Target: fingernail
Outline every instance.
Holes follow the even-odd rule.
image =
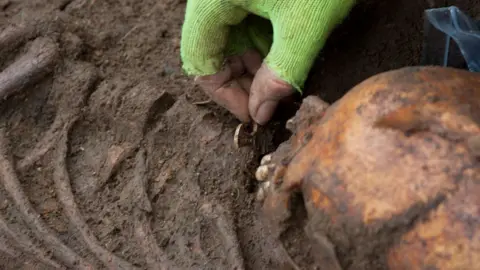
[[[273,114],[275,109],[278,102],[274,101],[264,101],[266,102],[262,103],[257,111],[256,115],[252,117],[258,124],[263,125],[267,123],[269,121]]]

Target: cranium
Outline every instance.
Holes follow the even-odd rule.
[[[256,174],[257,180],[261,181],[258,198],[262,203],[263,213],[273,222],[277,223],[288,218],[291,210],[290,203],[293,193],[301,193],[308,216],[308,234],[319,260],[328,260],[333,269],[480,269],[480,74],[452,68],[434,67],[408,67],[375,75],[358,84],[342,98],[330,106],[319,98],[311,96],[306,98],[296,115],[286,125],[293,133],[290,139],[282,144],[274,153],[264,156]]]

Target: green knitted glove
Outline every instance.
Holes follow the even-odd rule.
[[[343,20],[354,4],[355,0],[188,0],[187,4],[184,24],[182,29],[181,54],[184,71],[189,75],[201,76],[215,74],[221,69],[226,56],[233,54],[239,54],[249,48],[255,48],[265,57],[264,63],[282,79],[301,92],[310,69],[317,55],[324,45],[332,29]],[[248,16],[250,12],[266,19],[253,16]],[[272,26],[274,35],[272,39]]]

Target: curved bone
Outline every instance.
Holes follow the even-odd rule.
[[[97,79],[97,72],[95,66],[88,63],[80,63],[68,64],[68,61],[64,66],[64,73],[57,77],[54,83],[53,91],[62,87],[62,81],[67,78],[71,81],[71,77],[75,78],[74,83],[71,87],[76,90],[73,95],[67,94],[60,95],[61,97],[57,105],[57,111],[64,112],[67,113],[57,113],[53,123],[48,130],[35,146],[23,159],[18,161],[16,165],[17,169],[21,171],[27,169],[39,160],[56,145],[59,140],[63,130],[69,130],[75,121],[75,117],[77,116],[84,104],[90,90]]]
[[[146,191],[148,184],[146,152],[143,148],[140,148],[135,158],[134,176],[132,180],[124,189],[130,197],[130,200],[124,200],[133,206],[133,212],[132,216],[134,220],[134,236],[144,255],[149,269],[157,269],[161,270],[168,269],[176,269],[168,259],[166,254],[157,244],[154,232],[152,230],[148,213],[152,212],[152,207]]]
[[[54,256],[72,268],[76,269],[80,267],[82,269],[93,269],[93,266],[87,262],[80,256],[60,241],[54,233],[45,223],[36,212],[25,194],[17,177],[13,166],[7,154],[7,145],[5,136],[5,132],[2,128],[0,131],[0,181],[15,203],[15,205],[22,214],[24,219],[29,226],[39,239],[48,244],[53,253]]]
[[[63,208],[72,225],[74,225],[91,251],[103,262],[105,266],[114,266],[114,269],[138,269],[128,262],[116,256],[112,253],[101,246],[83,218],[74,199],[74,196],[71,189],[69,176],[67,170],[65,162],[67,154],[67,137],[68,131],[64,130],[61,141],[58,146],[57,159],[53,178],[55,183],[57,195],[63,206]]]
[[[2,231],[11,238],[15,240],[19,244],[23,250],[36,256],[37,259],[43,263],[57,269],[61,269],[61,266],[59,264],[48,258],[48,255],[41,249],[23,234],[19,234],[11,229],[6,222],[2,216],[0,216],[0,230]]]
[[[227,253],[228,260],[230,261],[231,267],[233,269],[241,270],[245,269],[245,265],[243,256],[241,250],[237,235],[234,228],[234,224],[228,216],[228,214],[225,208],[217,203],[207,203],[202,206],[200,210],[203,215],[208,218],[215,222],[219,232],[222,236],[224,240],[225,249]]]
[[[48,131],[36,145],[34,149],[24,158],[17,163],[17,168],[19,171],[23,171],[31,166],[41,159],[49,150],[53,148],[56,143],[57,143],[59,138],[58,133],[65,129],[69,130],[75,121],[72,119],[68,120],[64,120],[64,117],[57,116],[54,121],[52,125]]]

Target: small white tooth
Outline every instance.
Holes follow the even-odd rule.
[[[263,187],[260,187],[258,190],[257,194],[256,195],[256,200],[261,202],[262,201],[265,199],[265,191]]]
[[[265,181],[267,179],[269,172],[269,167],[266,165],[261,165],[261,166],[257,168],[255,175],[256,179],[259,181]]]
[[[261,164],[260,162],[261,165],[265,165],[270,163],[272,159],[272,155],[270,154],[266,154],[268,155],[263,156],[261,160]]]
[[[293,132],[295,124],[295,120],[293,116],[292,118],[291,118],[287,121],[285,126],[286,128],[287,129]]]
[[[268,181],[264,183],[263,186],[262,186],[265,191],[269,189],[271,185],[271,183],[272,182]]]

